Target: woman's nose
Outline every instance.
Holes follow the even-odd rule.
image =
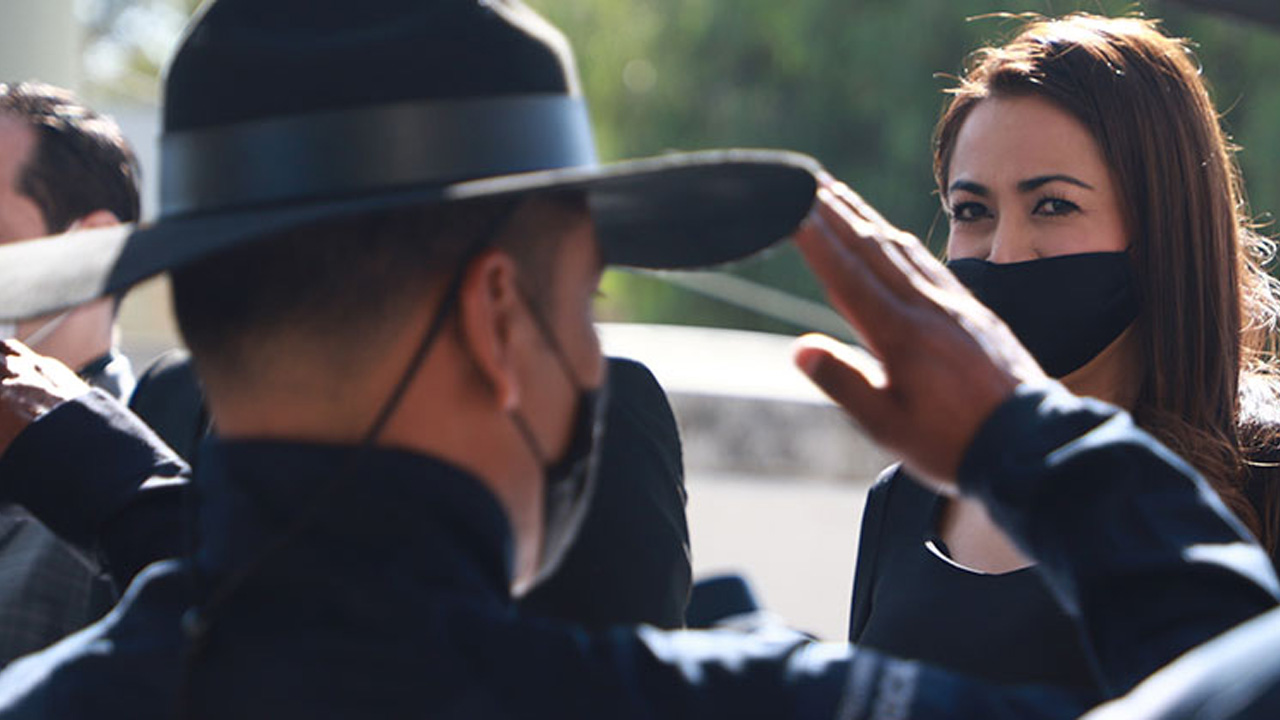
[[[993,234],[987,260],[999,264],[1019,262],[1035,259],[1036,255],[1030,233],[1024,227],[1020,227],[1015,223],[1002,219],[997,225]]]

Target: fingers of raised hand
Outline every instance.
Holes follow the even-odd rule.
[[[7,411],[20,415],[37,416],[62,401],[76,397],[90,390],[89,386],[72,370],[56,359],[39,355],[16,340],[8,340],[0,344],[0,401]]]
[[[840,181],[824,171],[818,178],[820,185],[830,191],[863,219],[880,227],[887,228],[892,226],[875,208],[868,203],[848,185]]]
[[[56,359],[39,355],[16,340],[0,341],[0,453],[4,452],[18,435],[34,421],[63,402],[89,392],[90,387],[70,369]]]
[[[0,377],[4,377],[12,372],[10,366],[16,363],[21,364],[26,352],[30,352],[25,345],[15,339],[5,339],[0,341]]]
[[[793,359],[798,367],[835,402],[843,408],[875,439],[879,436],[878,425],[893,416],[887,395],[888,379],[881,363],[868,353],[858,348],[846,345],[824,335],[808,334],[797,339],[793,345]]]
[[[913,266],[915,270],[939,286],[952,290],[962,288],[954,277],[932,253],[914,236],[900,230],[887,221],[868,203],[850,187],[828,175],[824,175],[821,179],[822,184],[841,201],[860,216],[878,227],[885,240],[897,247],[902,254]]]
[[[20,342],[14,339],[10,339],[0,342],[0,379],[7,380],[17,378],[27,377],[36,372],[35,365],[36,355]]]
[[[901,309],[903,294],[913,294],[910,281],[905,277],[901,260],[893,257],[896,252],[887,246],[875,227],[838,201],[828,190],[820,189],[814,210],[796,237],[797,245],[813,272],[824,286],[831,302],[863,335],[874,348],[877,330],[883,330],[885,322]]]

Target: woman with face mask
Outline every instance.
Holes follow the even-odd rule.
[[[1030,21],[1010,44],[978,52],[950,100],[936,130],[934,170],[949,226],[948,264],[957,277],[1006,322],[1047,371],[1076,392],[1126,407],[1139,423],[1202,472],[1226,504],[1275,556],[1280,519],[1274,468],[1280,442],[1274,348],[1277,302],[1274,282],[1259,268],[1271,245],[1250,229],[1239,172],[1188,43],[1165,36],[1151,20],[1074,15],[1062,19]],[[1059,684],[1098,692],[1072,619],[1056,605],[1026,557],[1004,537],[975,501],[934,496],[891,469],[872,490],[864,512],[849,639],[899,656],[918,658],[999,682]],[[1111,518],[1099,507],[1099,525],[1177,522],[1177,518]],[[1161,602],[1142,593],[1140,581],[1119,603]]]

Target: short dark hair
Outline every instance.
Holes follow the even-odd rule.
[[[339,328],[344,343],[332,343],[330,359],[343,363],[345,353],[362,351],[352,345],[377,346],[397,327],[409,305],[448,281],[478,245],[487,246],[502,235],[502,245],[531,276],[526,288],[534,301],[545,304],[545,292],[553,285],[554,257],[560,235],[523,227],[517,233],[503,229],[523,199],[506,198],[410,207],[371,213],[295,228],[224,252],[172,272],[172,288],[175,315],[185,341],[202,373],[235,374],[277,337],[306,338],[317,350]],[[575,212],[587,213],[586,201],[579,193],[541,195]]]
[[[136,222],[140,213],[138,182],[139,173],[135,155],[116,123],[110,118],[84,106],[70,91],[43,83],[25,82],[16,84],[0,84],[0,114],[25,121],[36,133],[36,146],[17,180],[16,190],[29,197],[41,210],[49,233],[62,232],[77,220],[99,210],[108,210],[122,222]]]

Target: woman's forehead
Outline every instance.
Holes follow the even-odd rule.
[[[1071,114],[1047,99],[1035,96],[990,97],[978,102],[969,113],[957,135],[948,173],[948,183],[969,180],[990,186],[993,190],[1016,186],[1019,182],[1036,177],[1061,174],[1070,175],[1096,187],[1108,180],[1109,170],[1100,147],[1086,126]]]

